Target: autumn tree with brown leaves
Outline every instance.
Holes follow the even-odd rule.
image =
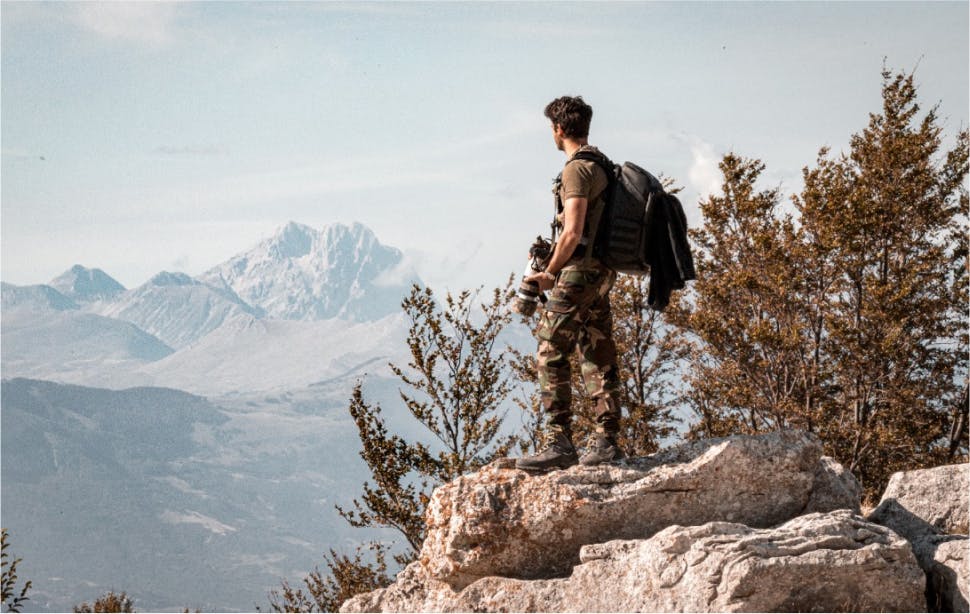
[[[699,418],[690,431],[694,437],[714,437],[740,432],[755,433],[793,426],[811,427],[813,410],[809,397],[813,373],[817,373],[817,356],[811,349],[812,329],[806,326],[805,313],[798,308],[806,300],[795,296],[808,289],[791,246],[795,231],[791,218],[778,212],[781,199],[778,189],[756,190],[756,184],[764,168],[763,162],[727,154],[719,165],[724,178],[721,195],[713,195],[700,205],[705,224],[690,233],[695,245],[695,263],[698,273],[691,304],[684,299],[669,308],[669,318],[691,333],[691,369],[687,377],[688,403]]]
[[[967,131],[960,131],[951,150],[942,152],[942,134],[935,107],[920,118],[913,75],[883,73],[883,112],[870,115],[868,127],[851,139],[849,153],[834,158],[823,148],[815,168],[804,170],[805,189],[794,201],[796,215],[781,212],[778,189],[757,190],[764,164],[729,153],[720,164],[724,180],[721,193],[701,203],[704,226],[691,233],[697,249],[698,277],[691,300],[681,301],[670,314],[693,338],[688,397],[698,417],[692,436],[713,436],[797,426],[818,433],[827,451],[859,476],[870,499],[879,495],[893,471],[937,465],[966,455],[967,343],[966,320],[967,288],[966,221]]]
[[[941,464],[951,449],[950,428],[966,415],[967,350],[966,333],[966,252],[968,131],[960,131],[951,150],[944,151],[936,106],[921,117],[913,75],[883,72],[883,111],[871,114],[866,129],[851,138],[849,153],[832,159],[824,149],[819,157],[818,169],[805,172],[805,196],[797,201],[806,239],[822,247],[834,265],[826,325],[826,354],[831,374],[831,392],[824,405],[824,437],[829,451],[847,465],[868,488],[884,486],[892,472]],[[952,448],[966,454],[966,439],[957,429]]]

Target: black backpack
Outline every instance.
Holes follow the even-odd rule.
[[[684,282],[696,278],[687,236],[686,217],[680,202],[675,195],[666,193],[658,179],[634,163],[628,162],[617,166],[601,153],[587,150],[578,152],[573,158],[596,162],[607,174],[610,183],[594,204],[588,216],[589,236],[593,237],[593,249],[586,252],[587,262],[592,255],[614,271],[637,276],[651,275],[649,305],[661,311],[668,303],[671,290],[684,288]]]

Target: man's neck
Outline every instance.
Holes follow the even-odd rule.
[[[588,145],[588,139],[571,139],[567,138],[563,140],[563,150],[567,158],[568,159],[572,158],[581,147]]]

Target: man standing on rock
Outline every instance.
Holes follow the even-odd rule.
[[[541,400],[547,419],[543,448],[538,454],[517,460],[516,467],[530,471],[545,471],[556,468],[567,468],[577,463],[577,453],[572,441],[571,421],[570,355],[578,346],[585,385],[595,404],[596,429],[579,463],[593,465],[623,458],[617,442],[620,414],[618,399],[619,382],[609,294],[616,279],[616,273],[604,265],[594,256],[586,257],[586,250],[592,249],[593,237],[589,236],[589,213],[608,187],[610,179],[596,161],[576,157],[582,151],[606,159],[598,149],[588,144],[588,133],[593,111],[580,97],[565,96],[552,101],[543,112],[550,121],[555,144],[568,158],[558,181],[556,222],[560,233],[546,270],[525,280],[537,283],[541,291],[551,291],[537,328],[538,347],[537,366]]]

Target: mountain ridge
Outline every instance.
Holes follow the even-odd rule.
[[[409,266],[400,250],[381,244],[369,228],[357,222],[349,226],[338,223],[331,224],[318,231],[306,225],[291,221],[279,228],[276,233],[249,250],[236,255],[198,276],[199,280],[230,289],[248,303],[264,310],[268,317],[291,320],[322,320],[336,318],[356,321],[377,320],[397,310],[399,302],[413,283],[420,283],[420,277]]]
[[[400,303],[417,277],[398,249],[382,245],[372,231],[362,224],[331,224],[319,230],[291,221],[254,247],[195,277],[176,271],[161,271],[142,284],[126,290],[103,271],[76,265],[55,279],[61,288],[78,296],[76,301],[50,285],[22,286],[3,283],[4,374],[115,388],[154,383],[210,394],[302,386],[355,372],[376,359],[398,358],[406,325],[401,318]],[[77,280],[98,280],[97,284],[85,286]]]
[[[125,291],[125,287],[99,268],[90,269],[79,264],[76,264],[48,284],[66,296],[79,302],[89,302],[103,300],[110,300]]]

